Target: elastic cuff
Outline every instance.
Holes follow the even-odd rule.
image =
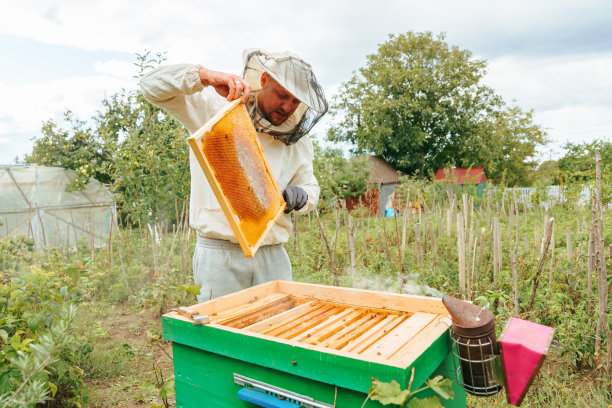
[[[199,76],[199,70],[201,69],[205,69],[202,65],[199,65],[195,66],[195,71],[193,71],[189,72],[189,80],[194,82],[194,90],[197,91],[201,91],[204,89],[204,85],[203,85]]]

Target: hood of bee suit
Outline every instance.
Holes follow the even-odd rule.
[[[251,95],[247,104],[247,108],[257,131],[268,134],[288,145],[295,143],[303,136],[308,133],[327,111],[328,105],[322,88],[317,81],[310,65],[294,54],[288,52],[272,53],[258,49],[248,49],[243,52],[244,69],[243,77],[251,87]],[[261,75],[266,72],[276,81],[301,102],[297,109],[286,121],[279,125],[273,125],[265,119],[258,107],[256,96],[261,89]]]

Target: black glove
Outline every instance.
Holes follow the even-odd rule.
[[[307,202],[308,196],[305,190],[297,186],[292,185],[288,185],[283,192],[283,197],[286,202],[286,207],[284,213],[289,213],[294,210],[299,210],[305,206]]]

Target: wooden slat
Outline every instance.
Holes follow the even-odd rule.
[[[293,326],[290,330],[285,331],[277,336],[285,339],[291,339],[309,329],[315,326],[321,322],[326,320],[338,313],[344,309],[332,306],[329,310],[319,314],[310,319],[306,319],[298,324]]]
[[[343,311],[313,327],[305,331],[299,335],[293,338],[294,341],[307,342],[308,339],[319,334],[327,331],[331,326],[335,325],[337,321],[341,320],[347,316],[348,314],[352,313],[354,309],[348,308]]]
[[[321,344],[322,346],[334,349],[338,349],[347,344],[351,340],[366,332],[372,326],[384,319],[385,315],[379,314],[367,314],[351,325],[344,328]]]
[[[343,351],[356,353],[360,353],[362,352],[384,336],[409,317],[408,315],[387,315],[385,319],[377,324],[359,337],[351,341],[345,346],[341,348]]]
[[[384,310],[390,310],[414,313],[419,312],[448,315],[448,312],[439,298],[398,294],[349,288],[333,287],[298,282],[278,281],[278,287],[280,292],[289,293],[296,297],[301,297],[323,301],[355,306],[359,306],[371,308],[378,308]]]
[[[378,356],[382,358],[387,359],[396,352],[399,348],[403,346],[415,336],[438,316],[434,314],[424,313],[416,313],[400,324],[372,346],[364,351],[361,355],[374,356]]]
[[[290,310],[292,310],[296,307],[304,303],[305,301],[300,299],[296,299],[290,296],[287,300],[282,300],[275,302],[263,308],[238,319],[227,323],[226,324],[232,327],[239,328],[243,328],[248,327],[259,322],[264,321]]]
[[[336,315],[324,322],[325,327],[315,332],[313,331],[312,335],[307,339],[302,341],[312,344],[318,344],[333,336],[338,332],[362,318],[365,314],[362,310],[353,308],[348,308],[338,315]]]
[[[260,332],[270,336],[277,336],[289,330],[305,321],[316,318],[318,316],[333,309],[333,306],[326,304],[322,303],[317,305],[317,307],[308,313],[303,315],[298,318],[294,319],[289,319],[281,324],[277,325],[270,329]]]
[[[244,305],[275,293],[279,293],[278,286],[278,281],[272,281],[267,283],[246,289],[210,300],[202,303],[191,306],[191,308],[197,311],[201,314],[206,314],[210,316],[214,315],[229,309],[230,308]]]
[[[409,342],[399,349],[391,356],[390,361],[397,362],[403,365],[409,365],[426,350],[432,343],[436,339],[447,331],[449,327],[447,323],[440,320],[446,318],[445,316],[439,316],[427,325],[420,333]]]
[[[294,320],[320,306],[320,304],[314,301],[310,301],[288,310],[251,325],[243,328],[245,330],[256,332],[260,332],[271,329],[284,322]]]
[[[260,310],[275,303],[280,302],[288,301],[291,299],[291,295],[280,293],[274,293],[263,298],[259,299],[247,304],[237,306],[213,315],[209,315],[212,323],[221,324],[227,324],[235,320],[250,314],[258,310]]]

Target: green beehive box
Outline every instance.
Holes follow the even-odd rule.
[[[173,351],[177,408],[251,407],[360,408],[366,399],[373,377],[384,382],[397,381],[403,389],[407,388],[414,370],[412,390],[420,388],[427,379],[439,375],[452,379],[455,399],[442,401],[443,407],[466,407],[466,394],[457,384],[448,328],[448,313],[440,299],[281,281],[273,281],[162,316],[163,338],[173,341]],[[196,326],[191,315],[208,315],[210,323]],[[369,400],[364,407],[383,407],[379,402]],[[432,394],[419,393],[418,397],[426,397]],[[263,401],[254,404],[251,398]]]

